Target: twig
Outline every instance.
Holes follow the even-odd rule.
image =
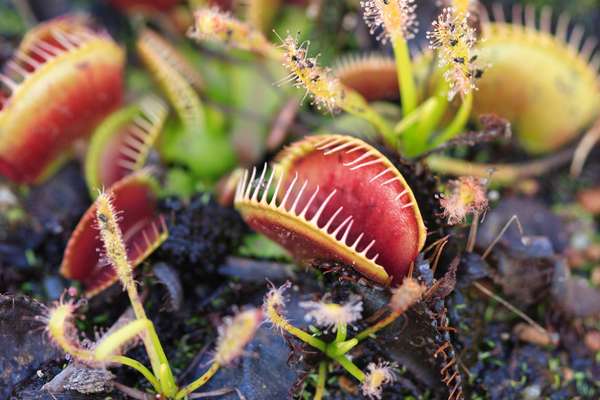
[[[484,252],[481,257],[484,261],[490,253],[494,247],[505,233],[509,227],[512,222],[516,223],[521,236],[524,234],[523,228],[521,224],[517,215],[513,215],[504,226],[494,240],[488,246]]]
[[[535,328],[545,335],[549,335],[548,331],[523,312],[514,306],[506,300],[498,295],[494,293],[483,285],[478,282],[474,282],[473,284],[478,290],[491,298],[495,300],[520,317]]]
[[[580,175],[588,155],[596,144],[600,139],[600,118],[586,133],[578,144],[575,150],[570,168],[570,172],[573,177],[576,177]]]

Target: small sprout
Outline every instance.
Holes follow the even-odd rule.
[[[125,52],[105,32],[92,29],[84,18],[65,16],[40,24],[28,32],[10,60],[0,70],[0,176],[17,183],[34,183],[48,178],[58,164],[70,156],[73,144],[88,137],[98,123],[120,105],[123,95],[123,72],[125,61]]]
[[[370,29],[370,33],[374,34],[377,30],[381,29],[376,38],[385,44],[390,39],[396,37],[402,37],[405,39],[410,39],[414,38],[417,31],[418,23],[415,12],[416,7],[415,0],[367,0],[359,2],[363,10],[363,18],[365,22]]]
[[[355,322],[361,318],[363,307],[361,299],[357,296],[353,296],[344,304],[331,303],[324,299],[321,301],[306,301],[299,304],[302,308],[309,310],[305,317],[309,321],[314,320],[316,325],[327,329],[331,329],[335,332],[339,326],[346,326]]]
[[[370,363],[367,368],[369,370],[365,376],[365,379],[362,385],[362,394],[370,399],[381,399],[383,386],[394,382],[396,378],[392,369],[394,365],[387,362],[381,362],[377,363]]]
[[[307,93],[313,98],[313,102],[319,110],[324,108],[333,113],[343,106],[341,105],[346,95],[346,89],[341,83],[332,73],[330,69],[319,67],[317,57],[308,57],[308,50],[310,43],[306,41],[299,44],[297,40],[289,34],[283,41],[282,48],[284,49],[283,66],[291,73],[282,82],[291,81],[298,88],[305,88]]]
[[[266,38],[260,31],[245,23],[232,17],[229,13],[223,12],[216,8],[204,8],[196,11],[194,14],[195,23],[188,33],[188,36],[197,40],[204,40],[222,43],[229,46],[240,49],[253,52],[268,57],[272,57],[278,54],[277,50]]]
[[[223,324],[219,329],[219,334],[214,361],[221,365],[227,366],[232,364],[236,359],[242,355],[244,349],[254,336],[262,320],[262,311],[259,309],[251,309],[242,312],[233,317],[228,317],[224,319]]]
[[[444,211],[443,215],[448,221],[450,225],[460,224],[464,222],[468,214],[480,214],[487,209],[488,201],[485,184],[485,180],[477,177],[462,177],[457,180],[453,180],[449,182],[450,193],[442,198],[440,202]]]
[[[421,297],[426,290],[426,286],[421,284],[415,279],[406,277],[400,286],[392,290],[392,296],[390,300],[390,306],[395,313],[402,314],[421,299]]]
[[[433,31],[427,32],[427,37],[430,41],[430,47],[438,50],[440,60],[439,65],[446,68],[444,76],[450,87],[447,99],[452,100],[457,93],[463,97],[477,89],[476,80],[483,76],[483,68],[477,64],[477,56],[473,51],[473,47],[477,41],[476,32],[468,23],[469,13],[459,13],[452,6],[444,9],[438,19],[432,23]]]

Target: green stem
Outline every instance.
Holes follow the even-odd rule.
[[[432,147],[436,147],[450,140],[460,133],[464,128],[470,116],[473,104],[473,95],[470,91],[464,98],[458,111],[454,118],[444,131],[440,134],[433,140]]]
[[[363,372],[348,358],[344,355],[335,359],[344,369],[358,380],[363,383],[365,376]]]
[[[182,389],[174,396],[175,400],[183,399],[191,393],[202,386],[210,380],[216,373],[219,370],[220,366],[218,363],[214,362],[208,370],[200,377]]]
[[[433,98],[434,100],[432,105],[425,116],[420,121],[416,128],[416,136],[423,139],[424,146],[422,150],[423,151],[429,150],[429,141],[432,135],[436,130],[446,111],[448,106],[448,102],[446,93],[437,93]]]
[[[326,381],[327,371],[327,362],[325,361],[321,361],[319,365],[319,369],[316,389],[315,393],[314,400],[321,400],[324,394]]]
[[[395,125],[394,130],[394,134],[402,136],[407,129],[411,126],[417,123],[421,118],[421,117],[431,105],[431,103],[436,100],[434,97],[430,97],[409,114],[408,115],[404,115],[402,119]]]
[[[417,156],[430,148],[430,139],[432,135],[436,130],[445,113],[448,106],[447,94],[448,92],[448,86],[445,80],[440,80],[436,88],[434,95],[430,97],[421,105],[422,109],[416,125],[410,127],[403,137],[404,150],[406,155],[410,157]]]
[[[446,175],[463,176],[467,175],[481,177],[490,179],[490,185],[494,187],[510,184],[521,179],[526,179],[544,174],[570,161],[572,157],[572,149],[568,149],[542,159],[538,159],[530,162],[508,164],[482,163],[477,163],[434,154],[427,157],[427,163],[430,169],[435,172]]]
[[[340,324],[337,326],[336,337],[335,342],[341,342],[345,340],[347,336],[347,324]]]
[[[357,345],[360,342],[355,338],[349,340],[337,343],[335,342],[328,345],[327,351],[327,355],[334,359],[340,356],[345,354]]]
[[[116,355],[118,356],[111,356],[108,362],[116,363],[128,366],[140,372],[153,387],[156,392],[160,393],[161,386],[159,382],[149,369],[147,368],[137,360],[124,356]]]
[[[396,320],[402,313],[395,312],[391,312],[387,317],[379,321],[375,324],[369,327],[362,331],[357,335],[356,335],[354,339],[361,341],[376,333],[390,324]]]
[[[363,99],[361,98],[359,107],[356,102],[347,102],[351,105],[342,105],[343,110],[349,113],[365,120],[375,127],[381,135],[388,146],[395,147],[397,140],[393,130],[389,123]],[[358,94],[352,91],[348,91],[346,95],[350,98],[355,98]]]
[[[430,97],[415,110],[411,114],[406,117],[396,126],[395,130],[400,133],[400,137],[402,144],[402,149],[405,156],[412,157],[418,155],[427,149],[428,141],[432,131],[439,121],[436,117],[439,112],[440,104],[438,97]],[[426,130],[424,126],[431,127],[431,130]]]
[[[267,313],[269,318],[274,325],[283,330],[284,330],[297,338],[314,347],[325,353],[328,345],[324,342],[312,336],[306,332],[296,327],[291,324],[282,316],[278,313],[274,306],[270,305],[267,308]]]
[[[169,365],[168,359],[165,354],[153,324],[149,323],[146,331],[141,336],[155,377],[160,377],[160,393],[169,396],[174,395],[173,390],[176,386],[175,380]],[[136,287],[134,282],[126,286],[132,308],[137,320],[141,319],[148,320]],[[166,370],[161,366],[166,364]]]
[[[417,107],[417,97],[416,88],[413,75],[413,71],[409,48],[405,39],[401,35],[392,37],[393,49],[396,61],[396,68],[398,76],[398,80],[401,96],[402,107],[404,115],[410,114]]]

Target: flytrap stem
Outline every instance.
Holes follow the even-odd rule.
[[[173,397],[178,389],[167,359],[153,324],[147,317],[133,277],[133,269],[128,259],[121,231],[117,221],[117,214],[113,208],[110,196],[102,191],[96,201],[98,226],[105,251],[106,256],[116,271],[122,286],[126,289],[136,320],[118,331],[126,333],[128,329],[141,321],[145,324],[145,328],[140,333],[143,342],[148,356],[150,360],[154,377],[158,378],[159,388],[159,393],[168,397]],[[117,336],[116,341],[121,339]]]
[[[403,113],[405,116],[410,114],[417,106],[417,100],[416,89],[413,74],[412,61],[411,63],[410,53],[407,42],[402,35],[395,35],[392,39],[393,50],[396,61],[396,67],[401,98]]]
[[[445,175],[464,176],[473,176],[483,178],[489,178],[491,186],[499,186],[509,184],[521,179],[537,176],[541,175],[570,161],[573,153],[573,149],[568,149],[561,152],[542,159],[536,160],[530,162],[510,164],[485,164],[472,162],[439,155],[431,155],[426,158],[428,166],[431,170]]]
[[[135,284],[132,280],[131,284],[126,285],[128,295],[135,315],[137,320],[146,320],[149,322],[146,329],[141,335],[149,359],[155,376],[159,378],[161,392],[169,396],[173,396],[178,389],[167,358],[157,334],[153,323],[148,320]]]

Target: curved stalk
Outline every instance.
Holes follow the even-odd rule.
[[[462,132],[470,116],[473,104],[473,95],[470,91],[464,98],[458,111],[451,123],[433,140],[432,147],[436,147],[446,142]]]
[[[345,340],[347,336],[347,324],[341,324],[337,326],[336,331],[336,337],[335,342],[341,342]]]
[[[358,380],[361,382],[363,382],[365,378],[365,374],[349,359],[344,355],[339,357],[335,359],[344,369]]]
[[[216,373],[219,370],[220,366],[218,363],[214,362],[208,370],[200,377],[182,389],[174,396],[175,400],[179,400],[184,398],[202,386],[210,380]]]
[[[325,353],[328,345],[324,342],[312,336],[306,332],[296,327],[291,324],[282,316],[278,313],[274,306],[269,304],[267,307],[267,314],[271,322],[279,328],[289,333],[304,342],[312,346]]]
[[[546,158],[525,163],[505,164],[494,164],[476,163],[439,155],[432,155],[426,158],[428,166],[432,171],[447,175],[462,176],[474,176],[484,178],[489,177],[491,185],[501,186],[512,183],[520,179],[532,177],[543,174],[568,162],[571,158],[573,153],[573,149],[568,149],[559,153]]]
[[[375,324],[365,329],[355,336],[355,340],[361,341],[376,333],[390,324],[396,320],[402,313],[395,312],[391,312],[389,315]]]
[[[128,366],[132,368],[141,373],[152,386],[154,390],[158,393],[162,392],[161,391],[160,383],[158,381],[151,371],[138,361],[134,359],[124,356],[111,356],[109,360],[112,363],[116,363]]]

